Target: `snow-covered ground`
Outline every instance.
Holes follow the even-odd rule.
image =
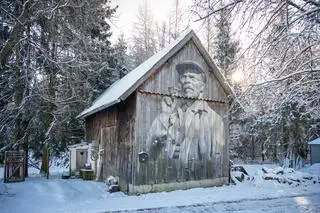
[[[262,167],[266,169],[270,172],[279,171],[279,169],[270,170],[277,166],[269,164],[270,165],[243,165],[248,172],[250,179],[236,185],[207,188],[196,188],[188,190],[179,190],[171,192],[154,193],[137,196],[128,196],[120,192],[111,194],[107,192],[107,187],[104,183],[100,183],[93,181],[85,181],[78,179],[61,180],[56,177],[48,180],[39,176],[27,178],[25,182],[5,184],[0,183],[0,212],[9,213],[24,212],[29,213],[44,212],[70,212],[74,213],[79,212],[108,212],[112,211],[149,212],[259,212],[286,212],[290,213],[301,212],[320,212],[320,164],[313,165],[296,172],[284,173],[282,179],[300,179],[300,182],[295,180],[295,184],[281,183],[275,180],[263,180],[264,174],[261,169]],[[3,177],[3,169],[0,167],[0,177]],[[312,180],[302,179],[305,177],[312,177]]]

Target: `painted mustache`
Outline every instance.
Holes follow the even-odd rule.
[[[183,85],[182,89],[183,87],[183,90],[188,91],[194,91],[194,89],[192,85],[190,84],[185,84],[187,85]]]

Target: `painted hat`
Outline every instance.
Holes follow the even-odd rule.
[[[204,72],[202,68],[200,64],[199,66],[199,64],[195,62],[190,60],[188,60],[181,62],[176,65],[176,70],[177,70],[179,74],[181,74],[185,72],[187,70],[191,72],[201,73],[205,73]]]
[[[187,60],[177,64],[176,67],[177,72],[181,75],[187,71],[188,72],[198,73],[203,75],[205,81],[206,78],[205,73],[200,65],[196,62],[189,60]]]

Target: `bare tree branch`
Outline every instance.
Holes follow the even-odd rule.
[[[320,7],[320,2],[319,2],[312,0],[302,0],[305,2],[309,4],[311,4],[315,6]]]
[[[235,1],[228,4],[224,6],[209,13],[205,16],[201,17],[199,14],[200,18],[195,20],[195,22],[197,22],[201,20],[205,19],[214,14],[220,11],[235,5],[243,1],[244,0],[235,0]]]
[[[297,75],[308,73],[312,73],[319,72],[320,70],[318,67],[317,69],[313,69],[300,71],[292,73],[289,74],[280,78],[270,80],[262,82],[262,83],[251,84],[248,86],[253,87],[261,86],[263,85],[275,82],[283,81],[293,77]]]
[[[285,1],[290,5],[296,8],[297,9],[302,11],[303,12],[307,11],[306,10],[293,2],[289,0]]]

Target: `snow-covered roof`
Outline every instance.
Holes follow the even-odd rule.
[[[161,63],[165,62],[164,58],[169,58],[179,50],[192,38],[196,45],[199,49],[203,56],[212,68],[215,75],[220,82],[225,91],[228,95],[235,96],[231,88],[228,84],[224,77],[220,72],[213,62],[211,58],[192,29],[189,29],[184,32],[174,41],[165,48],[148,59],[140,65],[126,75],[121,79],[112,84],[105,92],[96,99],[90,107],[86,109],[77,116],[77,118],[84,118],[104,109],[105,109],[126,99],[143,81],[141,81],[153,68]]]
[[[89,147],[88,143],[86,142],[81,142],[81,143],[70,145],[68,147],[69,150],[74,149],[88,149]]]
[[[320,138],[318,138],[308,143],[309,144],[316,144],[320,145]]]

